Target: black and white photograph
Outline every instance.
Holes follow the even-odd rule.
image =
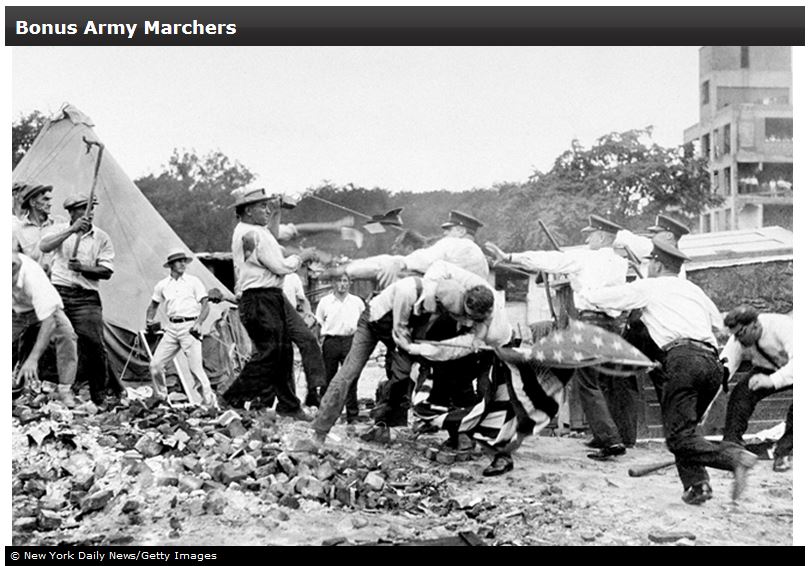
[[[88,8],[68,19],[6,11],[6,50],[11,52],[12,170],[12,278],[9,545],[126,551],[126,547],[161,549],[172,559],[205,560],[216,546],[786,546],[801,544],[793,518],[793,284],[793,113],[805,47],[801,44],[697,45],[683,33],[681,45],[594,44],[583,27],[555,46],[520,34],[433,44],[383,25],[373,35],[359,26],[289,35],[260,35],[239,10],[179,8],[171,20],[141,7],[117,22]],[[415,19],[436,39],[427,8]]]

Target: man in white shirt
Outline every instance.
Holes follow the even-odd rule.
[[[209,407],[216,406],[216,399],[203,366],[201,327],[209,312],[208,298],[205,287],[197,277],[185,273],[187,265],[193,259],[182,250],[174,250],[168,256],[164,266],[170,269],[170,275],[156,284],[146,315],[146,327],[155,325],[155,317],[160,304],[165,304],[166,315],[168,323],[150,364],[150,373],[153,381],[154,395],[158,400],[168,402],[168,391],[163,367],[182,351],[187,359],[190,372],[200,387],[203,405]]]
[[[441,227],[444,232],[444,236],[434,244],[426,248],[416,250],[402,258],[396,258],[384,266],[380,274],[380,284],[382,288],[386,287],[396,280],[401,272],[411,272],[424,273],[435,261],[443,260],[463,268],[485,279],[488,279],[489,269],[488,262],[480,247],[474,242],[474,237],[478,229],[484,226],[482,222],[470,215],[459,211],[451,211],[447,222],[443,223]]]
[[[587,249],[563,251],[530,251],[506,254],[491,242],[484,245],[499,261],[506,259],[534,271],[569,275],[577,313],[570,313],[572,317],[620,335],[624,324],[620,309],[600,308],[588,301],[584,292],[626,283],[628,266],[627,261],[615,253],[612,246],[620,226],[597,215],[590,215],[588,225],[581,230],[586,234]],[[575,380],[584,413],[594,438],[586,445],[600,450],[587,456],[597,459],[608,459],[625,453],[626,447],[635,445],[637,434],[637,415],[639,396],[638,380],[598,374],[590,368],[577,369]]]
[[[255,352],[223,397],[231,403],[253,402],[261,405],[272,406],[277,395],[278,404],[276,410],[280,415],[306,421],[311,420],[303,411],[293,388],[294,380],[292,376],[293,355],[285,308],[286,299],[282,290],[284,276],[297,270],[303,257],[295,255],[284,257],[283,250],[267,227],[269,211],[267,207],[273,197],[263,188],[244,188],[234,192],[236,200],[233,206],[240,221],[234,229],[232,244],[235,280],[235,291],[238,301],[240,318],[253,343]]]
[[[793,388],[793,317],[787,314],[761,313],[751,306],[744,305],[732,309],[726,316],[724,322],[732,334],[720,355],[724,360],[730,377],[736,372],[743,360],[749,360],[753,367],[752,372],[741,379],[735,384],[728,400],[723,440],[744,446],[743,435],[747,428],[750,417],[761,400],[775,393]],[[790,408],[784,434],[777,444],[773,466],[775,471],[786,471],[792,467],[792,409]]]
[[[38,363],[50,340],[55,343],[58,377],[56,398],[69,408],[76,407],[76,401],[71,389],[76,377],[77,361],[77,337],[70,322],[64,312],[62,299],[38,263],[13,249],[12,254],[12,365],[20,364],[16,378],[21,388],[25,383],[36,386],[39,379]]]
[[[418,330],[439,317],[441,313],[414,308],[422,290],[421,277],[408,277],[397,281],[371,300],[359,320],[349,353],[323,396],[319,410],[313,424],[316,440],[322,442],[341,413],[351,385],[358,377],[380,340],[392,354],[391,363],[392,386],[388,397],[392,400],[401,400],[405,404],[388,405],[385,411],[380,411],[375,417],[377,426],[399,426],[403,417],[406,424],[409,401],[407,397],[411,386],[410,372],[412,365],[412,356],[421,356],[429,359],[442,354],[437,347],[429,344],[412,344],[412,337]],[[464,314],[462,322],[472,328],[469,339],[461,340],[463,346],[468,346],[468,352],[464,352],[464,348],[447,348],[450,358],[461,357],[472,351],[472,343],[475,333],[475,325],[483,323],[490,315],[494,300],[493,295],[489,290],[489,302],[484,313],[483,302],[478,300],[480,288],[464,292],[459,282],[441,281],[437,292],[446,302],[458,306]],[[468,307],[466,303],[466,297],[475,297],[475,303]]]
[[[682,263],[688,259],[680,250],[664,242],[656,242],[649,260],[649,278],[621,285],[585,291],[587,299],[594,305],[623,310],[642,309],[642,321],[648,329],[651,337],[663,353],[663,372],[666,377],[662,398],[663,423],[667,446],[675,456],[678,472],[684,489],[682,500],[689,504],[700,504],[713,497],[706,466],[734,472],[733,500],[738,499],[745,488],[748,473],[758,460],[755,455],[730,443],[713,444],[697,433],[697,428],[703,415],[716,395],[722,383],[723,367],[719,359],[714,331],[722,328],[721,317],[715,305],[698,286],[678,276]]]
[[[326,388],[331,382],[339,368],[344,362],[350,350],[353,337],[357,329],[359,319],[365,309],[365,303],[357,296],[349,293],[350,278],[344,274],[333,281],[333,291],[319,300],[315,313],[315,317],[321,328],[323,358],[326,370]],[[359,409],[357,395],[357,386],[358,378],[351,383],[345,404],[347,422],[351,423],[359,418]]]
[[[82,194],[76,194],[66,198],[63,204],[70,216],[70,223],[55,224],[43,232],[40,248],[43,253],[53,252],[50,277],[51,281],[63,300],[65,312],[78,336],[79,369],[78,376],[88,381],[91,398],[96,405],[104,405],[106,392],[111,391],[114,397],[108,400],[113,401],[124,393],[124,388],[115,373],[108,376],[102,305],[99,293],[100,282],[111,278],[113,274],[114,249],[110,236],[92,223],[94,202],[90,208],[89,215],[84,216],[88,206],[89,196]]]

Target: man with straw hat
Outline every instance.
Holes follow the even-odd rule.
[[[203,366],[201,334],[201,327],[208,314],[209,309],[207,293],[203,284],[197,277],[185,273],[187,265],[193,258],[181,250],[172,250],[163,266],[170,269],[170,275],[156,284],[146,315],[146,328],[156,326],[155,316],[161,303],[165,305],[168,323],[150,364],[150,372],[153,383],[154,395],[158,400],[167,402],[168,394],[164,370],[165,364],[172,360],[181,350],[186,357],[191,374],[200,387],[204,406],[216,406],[216,399]]]

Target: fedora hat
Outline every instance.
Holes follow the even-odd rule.
[[[24,205],[33,198],[45,192],[53,190],[53,186],[40,184],[30,185],[24,184],[19,189],[19,200],[22,205]]]
[[[262,187],[256,188],[252,188],[242,187],[231,192],[235,198],[235,202],[229,206],[233,208],[240,206],[271,200],[273,197],[267,193],[266,189]]]
[[[184,251],[179,249],[170,251],[163,266],[164,268],[168,268],[172,262],[179,260],[184,260],[188,262],[192,261],[194,259]]]

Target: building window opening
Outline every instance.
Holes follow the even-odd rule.
[[[722,139],[722,155],[729,154],[731,151],[731,128],[730,124],[726,124],[723,128]]]
[[[793,141],[793,120],[790,118],[765,118],[765,141],[770,142],[774,142]]]
[[[704,81],[701,86],[701,104],[704,105],[709,104],[710,98],[709,81]]]
[[[749,68],[749,46],[741,46],[741,68],[745,69]]]

